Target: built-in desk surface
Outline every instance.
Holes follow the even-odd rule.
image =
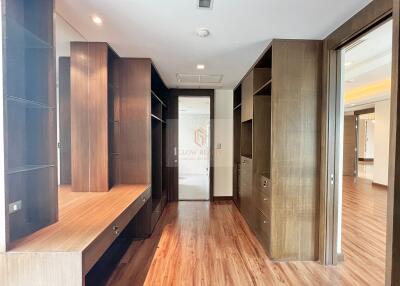
[[[71,277],[66,285],[83,285],[79,283],[110,245],[150,197],[150,185],[117,185],[108,192],[100,193],[84,193],[72,192],[69,187],[61,187],[59,191],[59,221],[16,242],[6,254],[8,262],[8,274],[22,281],[11,285],[21,285],[38,277],[44,281],[43,285],[50,285],[55,274],[57,278],[64,279]],[[71,283],[72,276],[76,276],[78,283]],[[57,280],[58,285],[63,285],[63,281]],[[64,269],[62,274],[58,269]],[[72,263],[76,267],[75,271]],[[70,276],[72,271],[74,275]]]

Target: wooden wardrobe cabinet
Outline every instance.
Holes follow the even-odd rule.
[[[112,147],[114,120],[114,100],[115,86],[113,82],[113,62],[118,56],[106,42],[71,42],[71,170],[72,192],[108,192],[114,183],[110,172],[113,168],[110,159],[113,152]]]
[[[319,173],[319,140],[320,136],[319,115],[319,107],[321,92],[322,42],[307,40],[274,40],[266,50],[236,89],[234,94],[241,90],[241,126],[234,122],[234,135],[240,130],[240,143],[234,139],[234,158],[241,154],[240,179],[237,202],[240,210],[268,254],[274,260],[316,260],[318,253],[318,211]],[[236,104],[234,111],[238,109]],[[234,171],[234,176],[238,174]]]

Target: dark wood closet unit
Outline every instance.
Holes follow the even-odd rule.
[[[71,42],[71,142],[72,190],[78,192],[108,192],[113,184],[113,177],[109,175],[114,168],[111,158],[113,154],[112,138],[115,128],[113,101],[114,94],[113,74],[113,62],[118,56],[107,43],[85,42]]]
[[[37,1],[23,0],[6,0],[2,2],[3,24],[3,40],[4,91],[3,95],[4,109],[5,171],[7,218],[8,224],[5,231],[8,244],[39,229],[56,222],[58,217],[57,199],[56,106],[55,66],[53,29],[53,18],[54,2],[50,0]]]
[[[234,199],[244,217],[257,236],[269,256],[274,260],[315,260],[318,255],[318,202],[319,180],[318,164],[319,160],[319,103],[321,92],[320,82],[322,49],[322,41],[292,40],[274,40],[234,91]]]
[[[116,184],[129,184],[134,183],[151,184],[151,199],[146,205],[128,228],[127,232],[136,237],[144,237],[150,235],[163,210],[167,200],[166,183],[166,150],[166,113],[167,109],[166,100],[168,90],[157,72],[150,59],[120,58],[114,64],[114,74],[118,87],[115,99],[116,112],[120,125],[119,135],[115,133],[119,156],[115,161],[117,165],[116,169],[119,173],[116,177]]]
[[[152,105],[151,109],[152,115],[152,131],[151,129],[152,137],[152,185],[152,208],[151,229],[154,228],[164,208],[167,201],[167,193],[166,186],[167,188],[166,155],[166,128],[167,124],[166,120],[167,110],[167,98],[168,90],[162,80],[154,66],[151,64],[151,97]]]
[[[59,161],[60,165],[60,176],[59,180],[60,185],[71,185],[71,98],[70,61],[70,57],[61,57],[58,59],[59,79],[59,141],[60,157]]]
[[[233,198],[237,206],[240,207],[240,201],[239,188],[240,182],[239,177],[240,179],[241,152],[240,147],[241,143],[241,85],[234,90],[233,111],[233,135],[234,139],[233,150],[233,161],[234,159],[233,168]]]

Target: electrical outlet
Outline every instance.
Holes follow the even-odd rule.
[[[9,204],[9,214],[10,214],[20,211],[22,208],[22,201],[20,200],[21,201],[17,201]]]

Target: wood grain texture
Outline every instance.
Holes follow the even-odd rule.
[[[11,252],[54,251],[76,251],[81,252],[85,250],[96,237],[120,215],[127,208],[149,188],[149,185],[118,185],[112,188],[110,192],[102,193],[96,193],[74,192],[68,187],[61,187],[59,191],[59,220],[58,222],[27,237],[17,241],[12,245]]]
[[[149,184],[151,180],[151,121],[150,117],[151,111],[151,63],[150,59],[119,58],[116,62],[119,75],[117,81],[118,81],[119,117],[120,132],[119,136],[119,161],[120,167],[119,183],[140,183]]]
[[[89,67],[88,58],[88,43],[80,42],[71,43],[71,168],[72,172],[71,176],[72,184],[72,189],[76,191],[90,191],[89,174],[90,167],[89,152],[89,143],[88,136],[90,127],[88,118],[89,102],[88,71]]]
[[[245,78],[242,83],[242,93],[241,91],[242,97],[241,119],[243,123],[244,122],[253,119],[253,105],[254,79],[254,72],[250,72]]]
[[[71,89],[70,70],[71,72],[70,63],[70,57],[60,57],[59,60],[59,120],[60,154],[60,185],[71,185]]]
[[[344,116],[344,120],[343,147],[343,176],[350,176],[354,177],[356,174],[356,152],[355,150],[357,146],[356,129],[356,116],[352,115],[347,115],[349,116]]]
[[[322,53],[322,41],[274,40],[272,46],[272,95],[271,104],[272,108],[271,159],[272,200],[271,229],[271,255],[273,259],[286,260],[316,260],[318,245],[317,239],[318,227],[317,219],[319,183],[319,148],[320,128],[319,124],[320,84],[320,77]]]
[[[144,285],[291,285],[295,286],[308,285],[383,285],[384,281],[385,234],[386,204],[387,191],[371,187],[370,183],[363,181],[355,182],[345,178],[343,198],[343,242],[344,262],[334,267],[327,267],[315,262],[273,262],[268,258],[263,249],[244,219],[232,202],[186,202],[172,203],[167,206],[152,236],[147,240],[134,242],[123,258],[110,280],[107,286]]]
[[[277,40],[273,41],[241,83],[242,96],[241,155],[252,159],[253,168],[251,170],[242,163],[240,170],[240,210],[274,260],[316,260],[318,256],[318,208],[319,186],[320,126],[319,122],[320,110],[322,55],[322,41],[292,40]],[[259,193],[261,186],[262,176],[271,181],[268,193],[262,197]],[[257,201],[261,198],[269,202],[263,205]],[[243,113],[247,105],[252,107]],[[247,186],[250,185],[250,193]]]
[[[71,141],[72,189],[77,192],[105,192],[109,190],[108,164],[108,49],[108,45],[104,43],[71,42]]]
[[[392,57],[391,100],[390,143],[389,152],[390,156],[389,161],[389,179],[388,210],[387,229],[386,274],[386,286],[399,284],[400,278],[400,192],[400,129],[399,107],[400,83],[399,77],[400,71],[400,46],[400,0],[395,0],[393,3],[393,36]]]
[[[145,203],[150,197],[150,185],[117,185],[108,192],[99,193],[93,192],[72,192],[69,187],[61,187],[59,196],[60,216],[58,222],[14,243],[11,248],[6,254],[7,266],[7,278],[10,285],[81,285],[85,275],[93,266]]]

